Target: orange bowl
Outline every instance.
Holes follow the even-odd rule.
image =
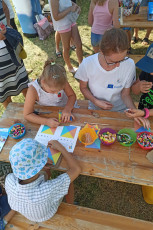
[[[79,136],[78,136],[81,143],[83,143],[85,145],[91,145],[98,137],[94,129],[90,128],[84,128],[79,132]]]

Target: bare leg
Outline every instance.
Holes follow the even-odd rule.
[[[8,222],[10,221],[15,214],[16,212],[13,210],[11,210],[4,218],[5,221]]]
[[[93,46],[94,53],[98,53],[99,51],[99,46]]]
[[[70,43],[71,35],[71,31],[68,32],[64,33],[62,33],[60,34],[62,42],[63,48],[63,54],[64,60],[69,70],[69,71],[73,70],[73,66],[71,65],[69,52],[70,50]]]
[[[76,52],[79,63],[80,64],[82,62],[83,58],[82,44],[80,36],[77,25],[74,25],[72,28],[72,38],[76,47]]]
[[[146,34],[145,37],[142,42],[142,45],[148,45],[149,43],[149,38],[152,28],[147,28]]]
[[[72,204],[74,203],[74,186],[73,181],[70,185],[68,192],[69,193],[65,196],[66,200],[67,203]]]
[[[22,93],[25,98],[26,96],[26,95],[28,88],[26,88],[22,90]]]
[[[135,44],[138,40],[138,34],[139,28],[134,28],[134,32],[133,37],[134,39],[131,40],[131,44]]]
[[[11,97],[9,97],[2,103],[5,108],[7,108],[8,105],[11,101],[12,103]]]
[[[55,39],[56,49],[56,53],[59,52],[60,52],[60,50],[59,46],[61,39],[60,34],[57,30],[55,33]]]

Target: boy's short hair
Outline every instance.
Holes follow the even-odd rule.
[[[151,44],[147,50],[147,51],[144,57],[136,63],[136,66],[142,70],[147,73],[153,73],[153,44]]]
[[[106,31],[103,36],[100,45],[100,49],[104,55],[108,55],[114,53],[119,53],[128,50],[128,38],[126,32],[119,28],[113,28],[111,29]]]
[[[10,152],[9,158],[12,168],[14,175],[18,178],[22,180],[25,180],[30,178],[34,176],[44,167],[47,162],[48,155],[47,148],[47,147],[34,140],[30,138],[25,138],[13,146]]]

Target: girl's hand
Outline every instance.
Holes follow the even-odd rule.
[[[74,120],[76,118],[72,115],[71,110],[64,109],[62,112],[62,118],[61,116],[62,122],[64,122],[65,123],[70,121],[70,119],[71,115]]]
[[[112,109],[113,105],[110,103],[106,101],[96,99],[95,103],[96,105],[97,106],[105,110],[109,110]]]
[[[5,40],[7,38],[3,35],[6,33],[6,27],[4,30],[0,31],[0,40]]]
[[[152,82],[148,82],[144,80],[139,82],[140,91],[143,93],[148,93],[149,91],[149,89],[151,89],[153,85]]]
[[[79,7],[75,4],[74,3],[71,7],[71,12],[75,12],[78,8]]]
[[[132,117],[133,118],[142,117],[146,114],[145,113],[143,110],[137,109],[127,109],[125,112],[126,116],[131,118]]]
[[[54,118],[48,118],[46,124],[47,126],[52,127],[56,127],[60,125],[60,122],[59,124],[58,119]]]
[[[141,117],[136,117],[138,118],[134,118],[134,119],[138,124],[142,126],[143,124],[144,128],[145,128],[149,129],[150,127],[150,123],[148,119]]]

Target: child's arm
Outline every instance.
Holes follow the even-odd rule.
[[[61,12],[59,12],[59,0],[49,0],[51,1],[52,13],[55,20],[57,21],[65,17],[68,13],[73,12],[75,12],[78,8],[79,7],[75,4],[71,4],[73,5],[69,7],[68,8]]]
[[[81,171],[81,169],[77,161],[73,158],[72,154],[68,153],[66,149],[57,141],[55,140],[53,140],[48,142],[48,146],[61,152],[68,165],[69,169],[68,169],[67,173],[69,176],[71,180],[72,183],[79,175]]]
[[[137,80],[132,86],[132,90],[133,94],[138,95],[140,93],[147,93],[150,91],[148,90],[152,88],[152,82],[148,82],[143,80],[144,81],[140,81],[138,78]]]
[[[74,106],[76,100],[76,96],[73,90],[68,82],[67,81],[64,89],[64,90],[68,98],[68,100],[66,105],[62,112],[62,121],[64,122],[68,122],[70,120],[70,116],[72,116],[74,120],[74,116],[71,113],[72,110]]]
[[[88,23],[91,27],[92,25],[94,20],[93,17],[93,11],[95,6],[95,2],[94,4],[93,0],[91,0],[90,6],[88,14]]]
[[[52,127],[57,127],[59,124],[58,120],[54,118],[46,118],[42,117],[39,115],[34,114],[34,108],[35,102],[39,100],[37,92],[33,86],[30,86],[28,89],[26,96],[25,102],[24,105],[24,118],[29,121],[33,123],[46,125]]]
[[[119,17],[119,11],[118,0],[112,0],[113,8],[113,15],[112,13],[113,19],[113,26],[116,28],[120,28]]]
[[[129,110],[125,111],[126,115],[129,117],[135,118],[136,117],[144,117],[145,115],[145,111],[144,110],[136,109],[127,109]],[[150,109],[149,112],[149,116],[153,116],[153,109]]]

